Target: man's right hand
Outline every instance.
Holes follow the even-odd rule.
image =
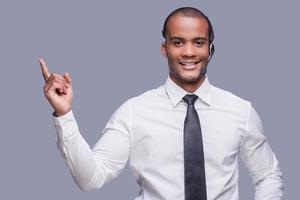
[[[53,73],[49,73],[48,69],[44,60],[40,59],[39,61],[44,79],[46,83],[44,86],[44,94],[47,99],[50,103],[54,110],[54,115],[58,117],[63,115],[70,111],[73,98],[73,92],[71,83],[71,79],[70,74],[66,73],[62,76],[58,74]]]

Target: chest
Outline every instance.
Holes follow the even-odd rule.
[[[135,160],[141,160],[144,165],[150,164],[163,165],[170,163],[183,162],[184,140],[184,122],[186,115],[186,107],[182,106],[181,107],[172,109],[150,107],[142,112],[133,115],[132,120],[131,151],[131,157]],[[203,141],[205,158],[208,162],[217,163],[229,163],[234,161],[243,137],[244,121],[233,113],[218,109],[213,109],[209,107],[195,107],[199,116],[201,126]]]

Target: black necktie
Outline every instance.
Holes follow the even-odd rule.
[[[188,94],[183,97],[183,100],[188,103],[187,113],[184,124],[184,163],[185,185],[185,200],[207,200],[206,190],[205,169],[204,157],[203,148],[202,135],[200,123],[198,115],[194,106],[194,102],[197,100],[198,96],[194,94]]]

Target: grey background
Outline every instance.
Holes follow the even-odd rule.
[[[55,132],[51,116],[52,110],[43,95],[43,81],[38,63],[39,57],[44,57],[51,71],[61,73],[68,71],[72,76],[75,95],[73,109],[82,133],[90,145],[94,145],[100,136],[100,132],[116,108],[127,99],[164,83],[167,76],[167,62],[161,55],[159,50],[162,39],[161,34],[162,23],[167,14],[179,6],[196,6],[207,14],[212,22],[216,36],[215,40],[216,52],[208,68],[209,79],[212,84],[230,91],[252,102],[263,121],[266,135],[280,162],[285,184],[285,199],[298,199],[299,161],[297,144],[299,140],[299,75],[299,39],[300,31],[297,21],[300,17],[298,1],[260,1],[256,0],[248,1],[229,0],[225,1],[146,1],[40,1],[36,0],[18,1],[6,1],[0,0],[0,49],[1,129],[0,152],[1,159],[0,172],[0,199],[134,199],[138,192],[138,188],[127,167],[119,176],[100,190],[88,193],[81,192],[73,182],[62,158],[56,149],[55,140]],[[254,191],[249,175],[241,162],[240,179],[240,199],[247,200],[254,199]]]

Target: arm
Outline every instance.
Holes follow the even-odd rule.
[[[70,74],[66,73],[62,76],[54,73],[49,73],[47,66],[43,59],[40,59],[40,64],[43,76],[45,80],[44,92],[45,96],[54,110],[54,121],[57,132],[57,141],[58,147],[70,170],[73,178],[79,187],[84,191],[88,191],[96,188],[100,188],[103,184],[110,180],[117,175],[124,166],[129,156],[129,151],[130,147],[129,143],[130,123],[130,116],[129,103],[124,103],[114,114],[102,132],[104,134],[92,150],[80,133],[71,108],[73,97],[73,92]]]
[[[115,112],[103,130],[103,135],[96,144],[93,149],[90,148],[80,133],[75,119],[72,110],[66,114],[60,117],[54,117],[54,121],[57,132],[57,141],[58,147],[68,167],[75,182],[82,191],[89,191],[95,189],[99,189],[101,186],[117,176],[124,167],[128,159],[130,151],[129,134],[129,105],[125,103]]]
[[[263,134],[263,128],[262,123],[258,115],[252,106],[250,105],[249,113],[248,122],[246,130],[246,134],[240,148],[240,156],[242,160],[245,164],[248,169],[253,181],[255,188],[255,200],[279,200],[283,198],[283,183],[282,174],[279,168],[279,163],[276,157],[267,141],[265,136]]]

